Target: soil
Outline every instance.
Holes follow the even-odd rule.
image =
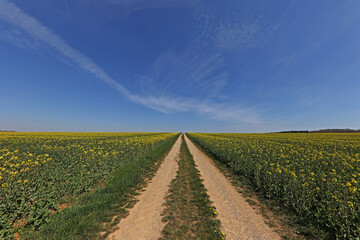
[[[148,185],[144,192],[139,195],[137,199],[138,201],[133,208],[129,209],[129,216],[121,220],[117,226],[118,230],[110,234],[107,239],[126,240],[144,239],[149,240],[161,238],[161,233],[165,225],[162,221],[162,216],[164,199],[167,194],[171,180],[175,178],[178,167],[178,163],[181,141],[181,137],[179,137],[161,165],[156,175]]]
[[[221,222],[221,229],[226,235],[226,240],[280,240],[281,238],[275,231],[266,224],[263,217],[257,213],[257,212],[225,177],[206,154],[201,151],[185,136],[185,140],[199,170],[210,198],[217,211],[217,217]],[[146,189],[137,198],[138,202],[129,211],[129,215],[117,225],[118,230],[110,234],[107,239],[124,240],[144,239],[149,240],[161,238],[161,233],[165,225],[161,215],[164,210],[165,197],[169,190],[169,186],[171,182],[176,176],[178,165],[181,141],[181,136],[180,136],[165,159],[156,175],[148,185]]]
[[[243,240],[247,239],[256,240],[280,240],[281,238],[277,233],[266,224],[263,217],[256,212],[246,200],[225,177],[206,154],[201,151],[185,136],[185,139],[190,151],[193,156],[201,175],[204,180],[204,184],[212,201],[218,212],[218,218],[221,222],[222,231],[226,234],[226,240]]]

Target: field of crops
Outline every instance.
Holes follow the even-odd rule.
[[[0,239],[11,236],[16,228],[29,225],[36,229],[47,221],[49,215],[61,209],[61,201],[68,198],[75,197],[82,193],[86,192],[110,178],[114,172],[130,162],[135,161],[137,157],[153,149],[159,144],[176,135],[172,133],[0,133]]]
[[[221,161],[234,170],[238,174],[245,177],[253,183],[262,194],[269,198],[277,199],[294,210],[306,221],[319,226],[329,232],[331,238],[346,239],[359,239],[360,231],[360,134],[353,133],[349,134],[312,133],[296,134],[207,134],[191,133],[187,135],[207,151],[213,154]]]

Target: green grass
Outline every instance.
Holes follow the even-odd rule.
[[[42,225],[47,223],[53,214],[72,204],[73,200],[91,191],[113,177],[116,171],[156,148],[156,146],[170,137],[175,136],[177,133],[0,133],[0,239],[12,239],[17,235],[22,236],[24,231],[37,231]]]
[[[189,151],[184,139],[182,138],[181,150],[180,152],[179,167],[176,178],[171,183],[168,195],[166,199],[163,221],[167,223],[163,230],[163,235],[162,239],[209,239],[213,240],[220,239],[224,239],[224,237],[220,230],[220,221],[215,219],[217,213],[215,209],[212,205],[208,195],[200,177],[199,171],[197,169],[193,157]]]
[[[281,202],[276,199],[268,199],[260,192],[258,190],[254,184],[245,177],[238,174],[229,166],[221,161],[219,159],[215,154],[207,150],[190,136],[188,133],[187,136],[194,144],[196,146],[210,158],[217,167],[227,178],[243,197],[247,198],[246,200],[251,206],[255,207],[266,220],[265,222],[277,232],[281,235],[282,239],[293,240],[316,240],[325,239],[334,240],[327,237],[327,233],[326,233],[320,229],[310,225],[297,216],[292,209],[281,205]]]
[[[67,208],[62,211],[55,214],[50,218],[49,222],[40,228],[38,232],[32,232],[24,233],[23,237],[26,239],[103,239],[111,232],[112,227],[118,223],[121,218],[127,216],[127,211],[123,206],[131,204],[134,195],[139,187],[143,186],[146,178],[152,175],[160,165],[159,163],[171,148],[179,135],[175,136],[160,144],[153,150],[135,159],[125,166],[115,172],[114,176],[101,187],[96,188],[95,190],[84,194],[72,203],[70,208]]]

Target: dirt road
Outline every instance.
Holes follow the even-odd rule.
[[[237,191],[212,162],[207,155],[202,152],[185,136],[186,142],[190,151],[193,156],[201,175],[204,180],[204,184],[212,201],[218,212],[218,218],[221,222],[223,232],[225,232],[227,240],[281,240],[280,236],[272,230],[269,226],[265,224],[263,217],[260,215],[246,202],[244,197]],[[165,225],[161,220],[162,216],[164,199],[168,192],[171,180],[175,178],[178,167],[178,163],[181,141],[181,137],[179,137],[162,164],[156,175],[148,185],[145,191],[138,196],[138,201],[135,205],[129,212],[129,216],[122,220],[118,225],[118,230],[109,235],[108,240],[134,240],[142,239],[147,240],[158,239]]]
[[[125,219],[122,219],[118,225],[119,229],[111,234],[107,239],[126,240],[131,240],[144,239],[148,240],[157,239],[161,236],[161,232],[165,224],[161,221],[162,217],[161,214],[163,210],[164,197],[166,196],[171,180],[175,178],[178,167],[177,161],[179,156],[181,141],[181,137],[179,137],[162,164],[156,175],[148,185],[145,191],[138,197],[138,201],[132,209],[130,209],[129,214]]]
[[[201,175],[204,180],[204,184],[207,189],[214,206],[215,206],[218,211],[218,218],[221,222],[222,228],[226,235],[226,240],[243,240],[247,239],[256,240],[281,240],[280,236],[276,233],[267,225],[265,223],[262,216],[257,214],[255,210],[246,202],[244,197],[239,193],[236,190],[212,162],[207,155],[202,152],[186,137],[185,138],[190,151],[193,156]]]

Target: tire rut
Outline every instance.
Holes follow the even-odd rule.
[[[227,240],[243,240],[247,239],[252,240],[279,240],[282,238],[265,223],[263,217],[256,212],[245,200],[245,199],[231,184],[220,171],[212,162],[210,158],[196,147],[185,135],[185,139],[190,151],[193,156],[201,175],[204,180],[204,184],[208,191],[211,200],[218,211],[218,218],[221,222],[221,229],[225,232]]]
[[[181,136],[180,136],[164,160],[156,174],[146,188],[137,198],[138,201],[133,208],[129,209],[129,214],[126,218],[122,219],[117,226],[118,230],[110,234],[107,239],[110,240],[127,240],[144,239],[149,240],[161,238],[161,231],[165,225],[162,221],[162,216],[164,199],[168,191],[171,180],[175,178],[178,167],[177,161],[179,156],[181,140]]]

